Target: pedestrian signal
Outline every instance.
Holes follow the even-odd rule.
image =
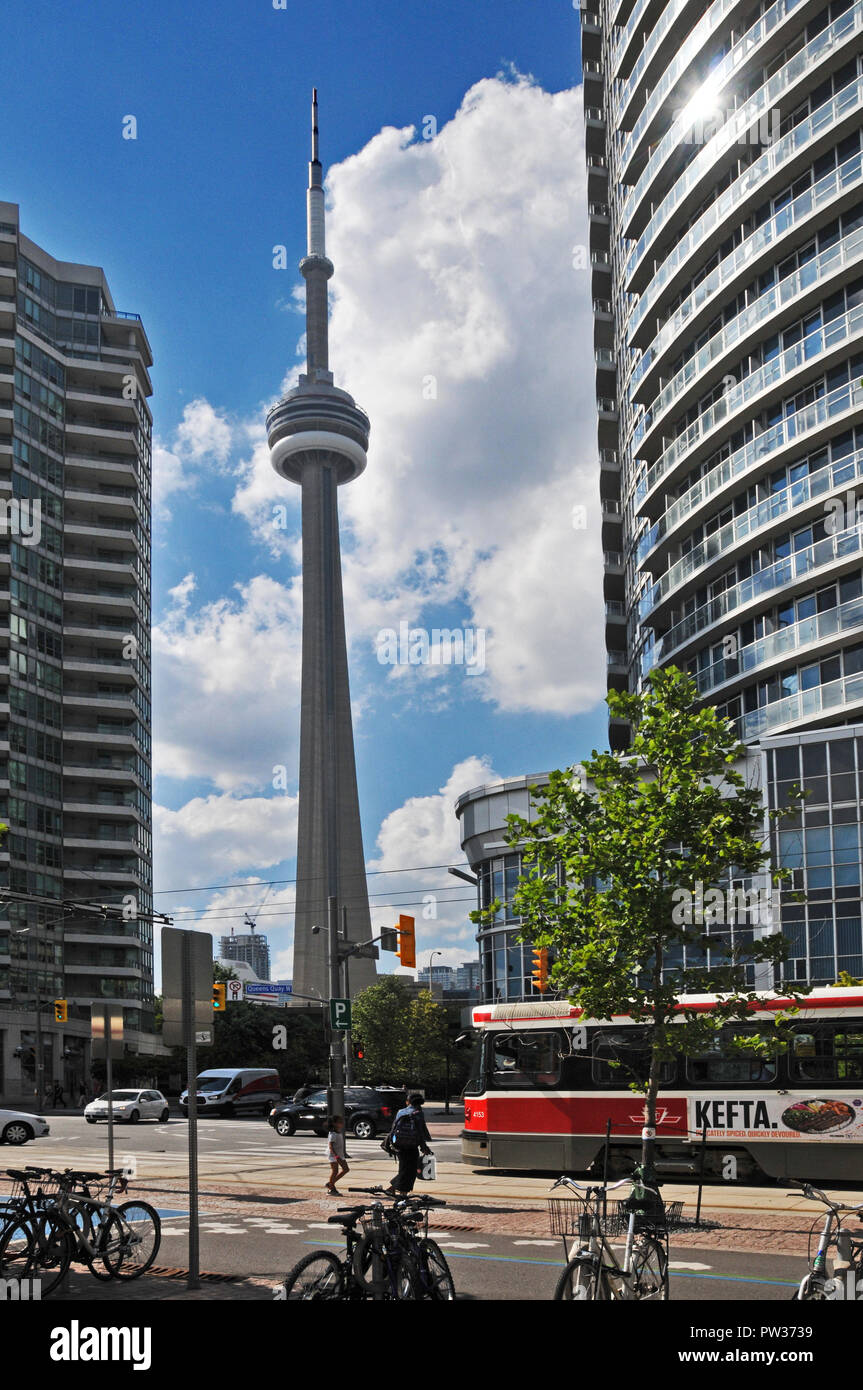
[[[400,913],[398,928],[399,940],[399,958],[402,965],[407,968],[416,968],[415,918]]]
[[[535,988],[539,993],[544,993],[548,987],[548,961],[549,953],[546,948],[534,948],[532,952],[533,960],[532,980]]]
[[[354,1042],[353,1045],[353,1056],[358,1061],[364,1060],[365,1053],[362,1043]]]

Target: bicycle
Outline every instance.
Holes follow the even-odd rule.
[[[564,1176],[554,1183],[551,1192],[563,1185],[575,1194],[575,1200],[548,1197],[551,1232],[562,1237],[566,1251],[568,1237],[577,1236],[581,1244],[568,1250],[568,1262],[559,1279],[553,1296],[556,1301],[667,1300],[669,1293],[667,1231],[680,1223],[683,1202],[665,1205],[658,1191],[643,1184],[641,1170],[636,1168],[632,1176],[610,1186],[585,1187]],[[607,1211],[607,1195],[629,1183],[631,1191],[628,1199],[616,1202],[614,1211]],[[608,1239],[626,1235],[623,1260],[619,1260]]]
[[[285,1277],[283,1284],[286,1299],[306,1301],[337,1300],[366,1300],[371,1294],[365,1277],[358,1277],[355,1271],[355,1255],[358,1248],[372,1228],[375,1218],[367,1216],[370,1210],[365,1204],[343,1209],[327,1218],[328,1223],[342,1226],[345,1242],[345,1251],[341,1258],[329,1251],[319,1250],[311,1252],[300,1260]],[[361,1221],[365,1222],[363,1232],[358,1234],[356,1227]]]
[[[387,1210],[381,1201],[342,1209],[327,1220],[343,1227],[346,1249],[341,1258],[328,1251],[314,1251],[300,1260],[283,1281],[286,1299],[312,1300],[447,1301],[455,1298],[455,1286],[445,1258],[438,1245],[427,1237],[428,1208],[446,1203],[430,1197],[404,1197]],[[351,1189],[378,1197],[384,1189]]]
[[[843,1228],[841,1213],[851,1213],[863,1221],[863,1203],[851,1206],[832,1201],[824,1193],[806,1181],[798,1184],[807,1199],[822,1202],[827,1208],[815,1256],[812,1257],[812,1237],[819,1224],[817,1219],[810,1231],[807,1259],[810,1268],[792,1297],[792,1301],[863,1301],[863,1230],[850,1231]],[[836,1252],[830,1269],[828,1263],[829,1251],[834,1248]]]
[[[20,1282],[26,1279],[39,1280],[41,1297],[47,1297],[65,1278],[72,1256],[72,1244],[67,1238],[63,1223],[48,1212],[47,1208],[52,1188],[56,1189],[56,1180],[52,1170],[31,1167],[26,1170],[6,1170],[13,1181],[12,1191],[0,1204],[3,1223],[0,1233],[0,1278]]]
[[[355,1276],[368,1282],[370,1272],[374,1275],[376,1254],[385,1265],[392,1286],[397,1288],[396,1297],[416,1301],[451,1301],[455,1299],[455,1285],[445,1257],[437,1243],[428,1237],[428,1213],[431,1208],[446,1206],[445,1201],[428,1196],[406,1195],[395,1200],[389,1212],[384,1213],[381,1225],[365,1237],[354,1254]],[[364,1190],[376,1195],[382,1188]]]
[[[113,1195],[124,1181],[121,1169],[110,1170],[104,1174],[66,1170],[62,1173],[30,1166],[25,1170],[8,1170],[15,1186],[6,1207],[6,1223],[0,1233],[0,1273],[14,1269],[19,1272],[15,1277],[40,1277],[43,1297],[60,1283],[72,1262],[84,1263],[98,1280],[137,1278],[153,1264],[160,1245],[161,1227],[159,1216],[149,1204],[133,1200],[114,1206]],[[106,1196],[94,1195],[93,1186],[107,1184]]]

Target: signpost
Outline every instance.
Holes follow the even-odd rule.
[[[200,1288],[197,1138],[197,1071],[196,1046],[212,1043],[214,1033],[212,937],[208,933],[162,928],[162,944],[164,1040],[168,1046],[182,1045],[186,1050],[189,1175],[189,1270],[187,1284],[190,1290]]]
[[[123,1056],[123,1018],[122,1009],[119,1005],[101,1004],[92,1004],[91,1009],[91,1036],[94,1052],[97,1051],[100,1043],[104,1043],[106,1062],[106,1080],[108,1103],[108,1169],[114,1169],[113,1093],[113,1081],[112,1058]]]

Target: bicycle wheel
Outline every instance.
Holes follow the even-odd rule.
[[[28,1277],[36,1248],[35,1234],[25,1218],[12,1217],[0,1233],[0,1278],[7,1280],[21,1280]]]
[[[423,1291],[419,1296],[424,1299],[438,1301],[454,1301],[456,1296],[454,1281],[443,1252],[434,1240],[426,1238],[420,1242],[419,1251],[421,1287]]]
[[[63,1219],[54,1212],[47,1211],[40,1216],[35,1234],[35,1243],[29,1277],[40,1279],[40,1295],[45,1298],[63,1281],[69,1269],[76,1247],[75,1237]]]
[[[342,1267],[335,1255],[325,1251],[316,1251],[310,1253],[297,1263],[283,1280],[287,1300],[339,1300],[344,1297]]]
[[[640,1300],[668,1300],[668,1264],[665,1250],[661,1243],[651,1236],[642,1236],[634,1249],[631,1270],[635,1297]]]
[[[553,1297],[557,1301],[602,1301],[610,1298],[605,1275],[597,1259],[588,1255],[581,1255],[571,1259],[559,1278]]]
[[[130,1201],[113,1208],[121,1226],[119,1243],[110,1242],[110,1249],[102,1258],[113,1276],[121,1280],[130,1280],[141,1276],[153,1263],[160,1247],[161,1237],[161,1223],[157,1212],[146,1202]]]

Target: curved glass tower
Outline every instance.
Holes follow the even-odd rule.
[[[609,662],[609,685],[633,689],[657,663],[673,663],[693,673],[703,697],[733,718],[744,741],[863,720],[863,537],[857,507],[863,487],[863,3],[786,0],[757,4],[728,0],[609,0],[581,16]],[[611,747],[626,747],[627,728],[611,726]]]

